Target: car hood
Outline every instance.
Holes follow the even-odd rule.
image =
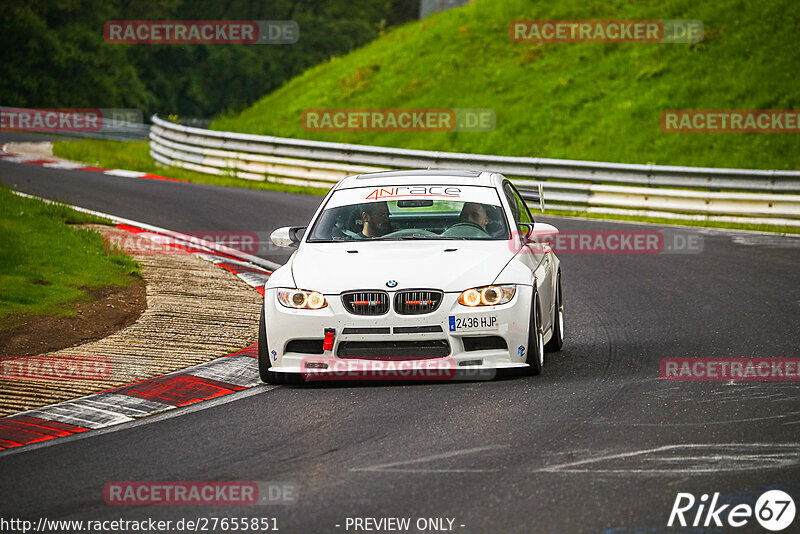
[[[336,294],[346,291],[360,289],[385,289],[424,288],[441,289],[445,291],[460,291],[473,287],[491,284],[513,256],[507,241],[402,241],[343,243],[306,243],[296,252],[291,261],[292,274],[299,289],[315,290],[328,294]],[[391,280],[397,281],[397,287],[389,288],[386,284]]]

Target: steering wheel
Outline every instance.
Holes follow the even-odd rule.
[[[483,227],[476,223],[469,221],[465,221],[467,222],[461,222],[454,224],[448,228],[448,231],[454,228],[463,226],[472,227],[476,228],[485,233],[488,235],[488,233]]]

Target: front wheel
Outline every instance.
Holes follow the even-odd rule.
[[[529,330],[528,331],[528,354],[526,362],[530,366],[527,368],[528,374],[535,376],[541,374],[543,368],[544,358],[544,346],[539,301],[538,294],[534,293],[531,306]]]
[[[303,378],[300,374],[282,373],[276,373],[271,371],[271,366],[270,353],[267,340],[266,333],[265,314],[262,306],[259,326],[258,347],[258,360],[259,374],[262,381],[269,384],[300,384],[304,382]]]
[[[259,374],[262,381],[266,383],[271,383],[273,375],[269,370],[271,366],[268,344],[267,343],[265,321],[265,313],[262,305],[262,307],[259,325],[258,346],[258,360]]]
[[[546,352],[556,352],[562,349],[564,341],[564,312],[562,296],[561,279],[561,273],[559,272],[557,277],[556,288],[554,312],[553,329],[553,334],[551,338],[545,346]]]

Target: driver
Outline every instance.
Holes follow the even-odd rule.
[[[373,238],[385,235],[389,230],[389,214],[388,205],[384,202],[363,204],[361,212],[361,218],[363,222],[363,227],[361,233],[364,237]]]
[[[463,207],[460,216],[460,222],[465,223],[473,223],[481,227],[486,232],[486,227],[490,221],[485,208],[481,203],[466,202]]]

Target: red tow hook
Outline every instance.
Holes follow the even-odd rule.
[[[324,330],[323,351],[333,351],[334,338],[335,334],[335,329],[331,328],[327,328]]]

